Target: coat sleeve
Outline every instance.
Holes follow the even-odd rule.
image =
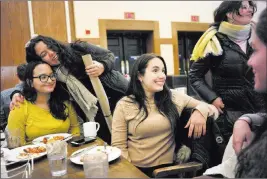
[[[122,150],[122,156],[131,162],[131,160],[128,151],[127,138],[128,140],[128,125],[125,119],[125,115],[123,111],[123,104],[120,102],[118,102],[113,115],[112,126],[112,146],[118,147],[118,148]]]
[[[80,42],[75,44],[74,45],[75,49],[80,50],[78,51],[83,52],[86,54],[91,54],[93,60],[97,61],[103,64],[104,66],[104,73],[105,73],[112,70],[114,67],[115,57],[113,53],[111,51],[101,47],[99,47],[95,45],[85,42]]]
[[[238,118],[240,119],[237,120],[243,120],[249,123],[252,128],[254,129],[262,125],[267,117],[267,114],[265,113],[257,113],[255,114],[245,114]]]
[[[210,67],[210,61],[212,57],[213,56],[209,56],[202,59],[200,59],[194,62],[191,67],[189,73],[189,80],[192,86],[203,100],[208,101],[206,102],[210,103],[218,97],[217,95],[207,83],[205,80],[205,76],[208,71],[209,71]]]

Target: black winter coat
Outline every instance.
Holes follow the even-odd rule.
[[[257,112],[262,106],[261,97],[254,90],[254,75],[252,71],[252,68],[247,65],[247,62],[253,51],[250,45],[247,45],[247,50],[246,55],[242,50],[237,44],[230,40],[227,36],[223,34],[218,32],[216,35],[221,45],[224,53],[220,56],[216,56],[210,55],[193,63],[190,69],[189,75],[189,79],[192,86],[200,96],[203,99],[209,103],[212,103],[217,97],[221,97],[225,105],[225,110],[239,111],[243,111],[251,113]],[[210,70],[212,74],[212,87],[209,86],[205,80],[205,74]]]

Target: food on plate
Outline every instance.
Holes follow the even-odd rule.
[[[105,149],[107,150],[100,148],[99,148],[95,151],[100,152],[102,152],[108,155],[112,152],[112,149],[110,148]],[[80,162],[83,162],[85,154],[80,157]]]
[[[43,143],[46,144],[48,141],[47,137],[44,137],[43,139]]]
[[[39,146],[35,147],[31,147],[23,149],[24,152],[27,153],[31,153],[29,154],[34,153],[41,153],[46,152],[46,148],[42,146]]]
[[[80,162],[83,162],[84,158],[84,155],[80,157]]]
[[[23,152],[19,153],[20,154],[16,157],[19,159],[26,159],[30,157],[37,157],[41,154],[40,153],[46,152],[46,148],[42,146],[39,146],[35,147],[30,147],[23,149]]]
[[[64,138],[64,136],[53,136],[53,137],[49,139],[48,137],[44,137],[42,142],[45,144],[53,142],[57,140],[63,140]]]

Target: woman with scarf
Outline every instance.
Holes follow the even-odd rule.
[[[100,81],[101,81],[108,98],[112,113],[118,100],[123,97],[128,85],[128,81],[124,77],[124,76],[117,71],[113,70],[113,66],[115,58],[113,53],[106,49],[81,41],[77,41],[73,43],[63,43],[50,37],[41,35],[38,35],[32,38],[26,45],[26,59],[28,63],[34,61],[43,61],[47,63],[55,69],[58,77],[58,80],[66,84],[65,89],[70,93],[72,97],[78,105],[75,106],[78,114],[84,119],[86,118],[90,121],[95,120],[100,123],[101,127],[97,135],[110,144],[111,139],[111,135],[103,114],[97,102],[96,94],[92,84],[88,76],[95,77],[99,77]],[[84,54],[89,54],[92,56],[93,64],[88,66],[84,65],[82,58]],[[12,103],[19,105],[17,101],[23,101],[18,94],[13,96]]]
[[[202,99],[209,103],[213,104],[221,113],[219,117],[215,122],[211,122],[212,134],[208,137],[215,136],[216,148],[210,149],[215,146],[209,144],[205,144],[208,151],[217,151],[211,155],[214,161],[212,165],[216,165],[221,161],[224,150],[232,133],[234,123],[239,117],[245,113],[254,113],[263,108],[263,102],[261,96],[253,90],[253,70],[246,64],[253,51],[250,45],[250,38],[254,27],[251,20],[256,10],[256,5],[251,1],[223,1],[214,13],[214,22],[211,26],[202,36],[197,43],[195,47],[191,58],[194,62],[190,69],[189,75],[190,83]],[[211,87],[205,79],[206,74],[210,71],[211,75]]]

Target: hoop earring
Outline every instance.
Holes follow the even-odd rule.
[[[232,25],[234,23],[234,19],[230,19],[230,21],[229,21]]]

